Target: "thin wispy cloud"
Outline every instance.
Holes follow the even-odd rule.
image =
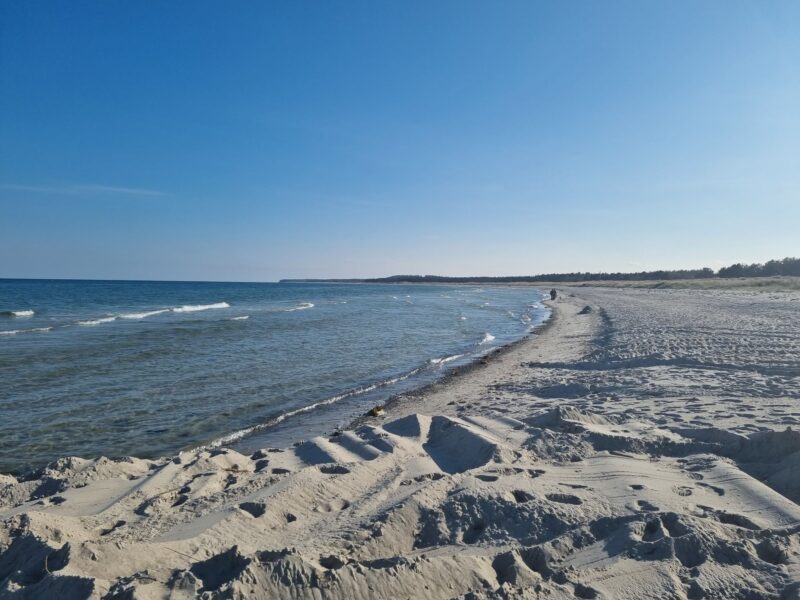
[[[136,188],[113,186],[98,184],[64,184],[48,186],[15,184],[0,184],[0,189],[24,192],[79,196],[84,195],[96,195],[107,194],[137,196],[171,196],[172,194],[164,191],[140,188]]]

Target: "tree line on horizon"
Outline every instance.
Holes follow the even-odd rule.
[[[611,280],[625,281],[638,280],[669,280],[783,276],[800,276],[800,258],[786,258],[778,260],[771,260],[765,263],[742,264],[738,263],[720,269],[716,272],[710,268],[694,269],[645,271],[630,273],[595,273],[583,272],[543,274],[530,276],[470,277],[454,277],[430,275],[398,275],[387,277],[358,280],[369,283],[387,283],[439,282],[448,283],[485,282],[509,283],[520,282],[569,282]]]

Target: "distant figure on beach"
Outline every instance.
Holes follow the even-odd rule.
[[[557,297],[557,292],[555,288],[552,288],[550,292],[551,301],[554,301]]]

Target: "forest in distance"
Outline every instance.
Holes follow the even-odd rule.
[[[710,279],[719,278],[723,279],[749,277],[800,276],[800,258],[787,257],[782,259],[750,264],[737,263],[715,271],[710,268],[648,271],[625,273],[589,272],[555,273],[526,276],[495,276],[455,277],[431,275],[397,275],[380,278],[358,279],[283,279],[282,282],[335,282],[358,283],[503,283],[548,282],[671,280]]]

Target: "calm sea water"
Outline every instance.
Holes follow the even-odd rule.
[[[21,471],[63,456],[158,456],[205,443],[227,443],[247,449],[328,432],[392,395],[432,381],[451,369],[525,335],[548,316],[539,291],[525,288],[394,285],[113,282],[34,280],[0,280],[0,471]]]

